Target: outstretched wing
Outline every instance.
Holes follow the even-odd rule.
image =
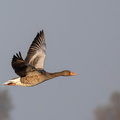
[[[27,73],[34,70],[34,67],[31,66],[25,61],[23,59],[20,52],[18,53],[20,54],[15,53],[17,54],[13,56],[12,61],[11,63],[14,70],[16,74],[20,76],[21,77],[23,77],[27,75]]]
[[[44,31],[43,30],[39,32],[36,36],[29,49],[26,57],[25,61],[31,65],[32,65],[36,68],[43,68],[44,64],[44,60],[46,56],[45,49],[46,51],[46,45],[44,35]]]

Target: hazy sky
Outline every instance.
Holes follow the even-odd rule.
[[[14,108],[11,114],[12,120],[72,120],[91,120],[93,117],[93,111],[98,105],[107,103],[109,96],[115,91],[120,91],[120,0],[50,0],[8,0],[0,0],[0,36],[1,74],[0,78],[1,80],[1,84],[12,78],[17,76],[14,72],[11,66],[11,61],[12,57],[16,52],[20,51],[25,58],[28,49],[32,41],[36,35],[40,30],[44,29],[47,46],[47,56],[45,62],[45,70],[51,72],[62,71],[60,70],[68,69],[78,74],[77,76],[69,77],[61,77],[48,81],[36,86],[32,87],[22,87],[16,86],[12,87],[8,87],[1,85],[1,88],[8,88],[12,97]]]

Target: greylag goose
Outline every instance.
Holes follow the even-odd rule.
[[[24,61],[20,52],[13,56],[11,64],[15,72],[19,77],[14,78],[4,83],[4,85],[8,86],[12,86],[16,85],[23,86],[27,87],[34,86],[43,82],[50,79],[60,76],[72,76],[77,74],[67,70],[66,70],[59,72],[52,73],[46,72],[43,68],[44,64],[44,60],[46,56],[46,44],[44,36],[44,32],[43,30],[38,33],[37,34],[32,43],[27,53],[25,60]]]

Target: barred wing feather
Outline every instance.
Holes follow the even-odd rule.
[[[31,65],[32,65],[36,68],[43,68],[44,64],[44,59],[45,61],[46,54],[45,49],[46,51],[46,45],[44,35],[44,31],[42,30],[43,31],[39,31],[41,32],[37,34],[28,51],[25,61]]]

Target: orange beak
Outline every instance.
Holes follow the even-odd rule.
[[[76,73],[70,72],[71,77],[72,76],[77,74]]]

